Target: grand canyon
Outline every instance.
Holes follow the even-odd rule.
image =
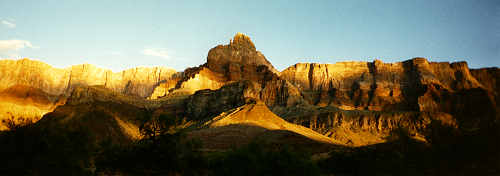
[[[75,65],[65,68],[57,68],[40,61],[30,59],[10,60],[0,60],[0,116],[2,124],[4,147],[3,156],[13,159],[1,165],[14,167],[25,163],[50,162],[50,156],[39,154],[33,159],[26,161],[7,150],[23,146],[15,140],[31,140],[27,136],[14,138],[10,132],[17,130],[38,138],[47,134],[78,134],[86,137],[71,137],[67,140],[81,139],[81,145],[92,145],[82,152],[84,157],[72,157],[78,166],[94,174],[153,175],[173,174],[190,175],[190,172],[174,171],[163,172],[145,167],[144,172],[106,165],[98,162],[102,154],[88,154],[103,143],[115,146],[125,146],[149,139],[155,142],[162,140],[161,136],[177,134],[181,130],[184,137],[178,143],[193,140],[199,141],[200,146],[192,152],[204,155],[264,144],[268,151],[281,146],[290,146],[293,152],[309,153],[324,173],[353,175],[371,173],[392,173],[393,161],[400,163],[396,175],[438,175],[444,173],[476,173],[479,167],[486,174],[498,174],[499,154],[500,86],[500,71],[497,67],[471,69],[466,62],[433,62],[425,58],[410,58],[403,62],[387,63],[380,60],[369,62],[354,61],[325,64],[313,63],[297,63],[281,71],[277,70],[255,46],[250,37],[238,32],[227,44],[219,45],[209,50],[205,63],[179,72],[167,67],[139,67],[116,72],[89,64]],[[208,166],[199,166],[195,175],[220,175]],[[28,173],[44,173],[43,169],[34,166]],[[117,157],[111,157],[100,160],[108,161]],[[25,142],[23,145],[42,145]],[[33,152],[40,149],[28,149]]]

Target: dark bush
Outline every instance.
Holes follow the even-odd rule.
[[[253,142],[248,145],[223,153],[216,154],[216,156],[212,156],[210,160],[210,169],[213,175],[319,175],[319,168],[312,161],[306,152],[295,151],[286,146],[277,148],[274,146],[260,142]]]

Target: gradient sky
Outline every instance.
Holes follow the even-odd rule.
[[[122,1],[103,0],[95,1],[66,1],[54,0],[44,1],[0,0],[0,58],[34,58],[58,67],[84,63],[93,64],[116,71],[137,66],[167,66],[178,70],[199,65],[204,63],[209,49],[220,44],[226,44],[239,31],[251,37],[257,47],[277,69],[281,70],[298,62],[332,63],[349,60],[370,61],[377,58],[387,62],[403,61],[415,57],[425,57],[433,61],[467,61],[472,68],[500,66],[500,0],[494,0],[434,0],[342,1],[304,1],[269,1],[265,0],[241,1],[201,1],[168,1],[164,0]]]

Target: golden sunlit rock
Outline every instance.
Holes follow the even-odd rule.
[[[164,114],[187,120],[186,126],[197,124],[212,118],[211,127],[236,131],[231,126],[248,124],[267,130],[284,130],[318,141],[333,141],[337,144],[352,146],[362,146],[384,142],[391,131],[403,126],[420,139],[433,120],[454,128],[460,126],[472,129],[487,125],[492,119],[499,119],[500,105],[498,101],[499,88],[497,79],[500,72],[496,68],[484,69],[469,69],[465,62],[430,62],[424,58],[416,58],[402,62],[392,63],[385,63],[379,60],[371,62],[341,62],[333,64],[299,63],[279,72],[272,65],[256,48],[250,37],[238,32],[228,44],[216,46],[209,51],[206,64],[179,72],[163,67],[144,68],[140,67],[126,70],[117,73],[88,64],[78,65],[63,69],[54,68],[42,62],[27,59],[0,61],[0,84],[1,100],[0,113],[7,116],[38,118],[44,115],[62,117],[75,115],[70,113],[77,107],[83,107],[79,112],[93,114],[93,104],[99,104],[128,138],[138,139],[137,123],[131,123],[119,115],[121,110],[117,105],[122,104],[138,109],[137,111],[147,110],[156,116]],[[234,115],[224,114],[235,108]],[[247,104],[256,100],[258,104]],[[293,125],[288,122],[302,125]]]
[[[164,67],[155,67],[151,68],[141,67],[125,70],[121,72],[115,73],[110,70],[99,68],[89,64],[77,65],[62,69],[53,67],[42,62],[28,59],[22,59],[20,60],[0,60],[0,91],[3,96],[1,98],[0,115],[4,118],[10,116],[28,118],[40,118],[45,114],[54,110],[57,105],[64,104],[65,97],[72,93],[74,89],[80,86],[86,86],[97,85],[102,86],[113,91],[140,97],[149,97],[155,87],[162,82],[170,79],[177,71]],[[1,124],[0,128],[4,128]]]
[[[28,59],[20,60],[0,60],[0,90],[6,89],[14,85],[21,85],[36,88],[53,95],[69,94],[75,86],[88,85],[101,85],[116,92],[143,97],[149,96],[153,90],[153,87],[168,79],[174,75],[176,71],[172,69],[164,67],[155,67],[151,68],[143,67],[134,68],[115,73],[110,70],[99,68],[89,64],[77,65],[62,69],[53,67],[42,62]]]

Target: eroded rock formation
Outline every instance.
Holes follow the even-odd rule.
[[[228,45],[220,45],[213,48],[209,51],[207,58],[207,62],[199,67],[189,68],[184,71],[182,77],[174,87],[172,83],[168,82],[160,84],[155,90],[151,99],[155,99],[173,93],[177,93],[192,94],[199,90],[209,89],[216,90],[227,84],[234,82],[247,80],[257,83],[261,89],[258,97],[270,106],[285,105],[283,106],[295,104],[300,100],[300,92],[292,85],[278,76],[279,72],[275,69],[262,53],[256,50],[255,46],[248,36],[238,33],[234,37]]]
[[[97,144],[104,142],[110,142],[116,144],[125,143],[142,138],[139,127],[146,117],[150,117],[148,109],[155,108],[161,106],[156,102],[148,101],[142,98],[122,94],[101,86],[81,86],[75,88],[68,97],[65,104],[57,107],[53,111],[46,114],[41,120],[37,122],[37,127],[50,130],[57,132],[71,132],[86,133],[90,135],[88,143]]]
[[[57,69],[40,62],[26,60],[12,61],[8,60],[0,62],[0,90],[8,90],[14,86],[24,86],[33,87],[30,92],[45,92],[43,93],[29,93],[29,97],[54,95],[55,98],[49,98],[50,107],[54,107],[55,102],[66,102],[64,106],[67,110],[55,109],[60,119],[74,107],[85,106],[83,113],[88,113],[97,104],[102,107],[110,106],[116,109],[105,112],[109,115],[118,114],[120,104],[136,108],[138,112],[162,114],[196,123],[204,122],[231,110],[253,102],[262,102],[274,113],[288,121],[305,126],[347,145],[357,146],[383,142],[392,130],[399,128],[407,128],[414,137],[424,140],[424,134],[430,123],[437,122],[450,126],[471,131],[485,127],[500,119],[499,79],[500,73],[499,68],[469,69],[466,62],[430,62],[423,57],[395,63],[384,63],[378,59],[372,62],[343,62],[332,64],[298,63],[279,73],[255,46],[248,36],[239,33],[226,45],[219,45],[210,50],[205,64],[178,72],[164,68],[136,68],[117,73],[87,65],[79,65],[64,69]],[[39,102],[37,98],[31,98],[33,103]]]
[[[98,85],[113,91],[133,96],[144,97],[150,96],[154,88],[161,83],[170,81],[176,74],[175,70],[164,67],[155,67],[151,68],[141,67],[130,69],[115,73],[110,70],[99,68],[89,64],[77,65],[62,69],[56,68],[42,62],[28,59],[20,60],[0,60],[0,91],[2,95],[0,110],[0,121],[11,116],[18,118],[39,118],[46,113],[53,111],[57,105],[64,104],[65,98],[71,94],[75,88],[83,86],[89,86]],[[4,128],[1,124],[0,128]]]
[[[77,65],[63,69],[55,68],[42,62],[26,59],[20,60],[4,60],[0,61],[0,90],[6,89],[12,86],[20,85],[27,86],[39,89],[47,93],[55,95],[70,94],[74,87],[81,86],[103,85],[105,87],[114,91],[130,95],[145,97],[149,96],[152,92],[154,87],[159,84],[170,79],[177,71],[164,67],[152,67],[154,68],[141,67],[130,69],[115,73],[110,70],[99,68],[89,64]]]

